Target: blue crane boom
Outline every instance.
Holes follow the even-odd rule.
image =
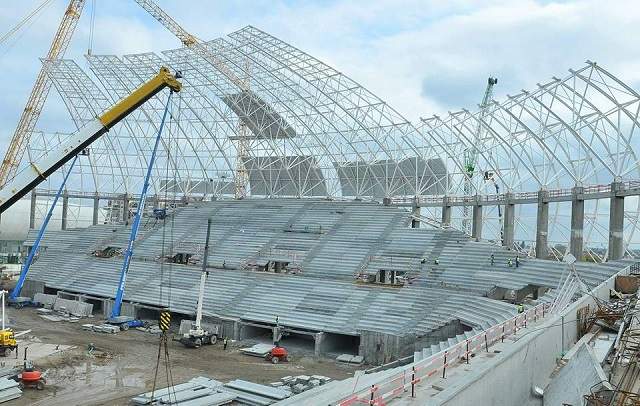
[[[14,302],[18,299],[25,281],[28,272],[35,256],[38,250],[46,229],[52,216],[57,203],[65,187],[68,178],[78,158],[77,154],[73,159],[67,172],[64,177],[44,220],[40,228],[37,236],[21,271],[18,281],[15,287],[12,291],[9,297],[9,302]]]
[[[162,119],[157,133],[153,150],[147,169],[142,190],[139,199],[137,209],[135,214],[127,247],[124,253],[124,258],[121,270],[119,282],[116,292],[115,299],[109,321],[117,321],[120,316],[121,308],[125,289],[126,279],[131,259],[133,255],[134,244],[137,238],[149,186],[151,174],[156,157],[157,151],[161,137],[169,107],[171,98],[173,91],[171,91],[168,96]]]

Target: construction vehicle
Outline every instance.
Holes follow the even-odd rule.
[[[0,356],[3,357],[7,355],[7,352],[11,352],[12,350],[17,349],[17,342],[15,338],[14,332],[10,329],[5,328],[5,294],[8,292],[5,290],[0,291],[2,311],[2,317],[0,335]]]
[[[180,339],[181,343],[188,347],[194,348],[198,348],[203,345],[211,344],[215,344],[217,341],[218,330],[214,330],[204,329],[202,326],[202,312],[205,284],[208,276],[207,263],[209,248],[209,244],[212,221],[210,217],[208,220],[204,252],[202,262],[202,267],[199,290],[195,323],[193,323],[192,328],[185,332]]]
[[[177,92],[181,90],[181,84],[169,71],[167,67],[162,67],[157,75],[141,86],[101,115],[88,123],[58,147],[51,151],[37,162],[30,162],[29,166],[19,173],[0,190],[0,214],[4,212],[18,200],[27,194],[50,175],[73,158],[145,102],[168,86],[172,91]]]
[[[269,361],[274,364],[278,364],[280,362],[288,362],[288,352],[285,348],[280,346],[278,342],[274,342],[275,346],[265,355],[265,360]]]
[[[43,390],[45,387],[46,381],[43,375],[40,371],[36,369],[31,361],[27,359],[27,353],[28,347],[25,347],[24,352],[23,369],[21,373],[17,375],[17,380],[19,384],[20,389],[30,388],[34,388],[38,390]]]
[[[4,357],[10,352],[17,349],[17,342],[15,338],[14,332],[10,329],[5,329],[3,328],[0,332],[0,357]]]
[[[142,85],[101,115],[88,123],[64,142],[56,149],[51,151],[37,162],[33,162],[0,189],[0,214],[6,210],[42,182],[50,175],[69,161],[73,159],[101,136],[105,134],[114,126],[152,97],[167,87],[171,90],[170,94],[181,90],[181,84],[177,79],[166,67],[162,67],[158,74]],[[124,289],[126,270],[120,276],[112,318],[114,323],[120,325],[122,330],[140,325],[138,321],[113,318],[119,315]],[[17,284],[12,293],[12,297],[18,297],[25,281],[31,262],[40,242],[44,228],[41,228],[38,238],[22,270]],[[129,254],[126,264],[128,269]]]

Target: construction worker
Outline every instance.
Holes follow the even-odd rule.
[[[437,265],[439,265],[439,259],[436,257],[434,260],[434,264]]]
[[[495,259],[493,252],[490,257],[490,262],[492,267],[494,265]]]
[[[226,350],[227,349],[228,341],[227,337],[225,337],[223,341],[223,350]]]
[[[513,265],[512,259],[510,257],[508,260],[508,267],[510,267],[510,269]]]
[[[522,305],[521,303],[517,305],[517,307],[518,313],[522,313],[524,312],[524,308],[523,303]]]
[[[519,266],[520,261],[519,260],[519,256],[516,256],[515,259],[515,265],[517,269]]]

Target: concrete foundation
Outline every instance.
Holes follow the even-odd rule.
[[[583,247],[584,239],[583,241],[584,218],[584,208],[583,187],[577,186],[572,189],[571,223],[570,252],[578,261],[581,261],[583,256]]]
[[[482,238],[482,206],[480,205],[473,206],[472,223],[472,238],[479,242]]]
[[[609,225],[608,260],[616,260],[622,258],[624,254],[624,241],[623,237],[624,217],[624,197],[618,196],[618,192],[622,189],[622,184],[614,182],[611,186],[610,210]]]
[[[540,190],[538,193],[536,237],[536,258],[545,259],[548,257],[548,233],[549,213],[548,192],[544,190]]]

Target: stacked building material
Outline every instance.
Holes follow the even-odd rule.
[[[295,394],[301,393],[305,391],[325,384],[333,380],[329,377],[318,375],[309,376],[305,375],[299,375],[297,376],[286,376],[280,379],[281,380],[270,384],[270,385],[277,388],[290,389]]]
[[[271,344],[256,344],[251,347],[243,348],[239,349],[243,354],[260,357],[265,357],[275,346]]]
[[[186,406],[216,406],[230,403],[237,397],[234,394],[222,391],[222,383],[218,381],[204,377],[196,377],[187,382],[173,386],[142,394],[132,398],[132,403],[136,405],[162,405],[166,404]]]
[[[0,403],[7,402],[11,400],[16,399],[22,396],[22,392],[18,386],[19,386],[18,382],[9,378],[5,377],[0,379]]]
[[[245,404],[254,405],[268,405],[287,398],[292,394],[288,389],[272,387],[242,380],[236,379],[225,384],[223,390],[238,395],[238,401]]]

